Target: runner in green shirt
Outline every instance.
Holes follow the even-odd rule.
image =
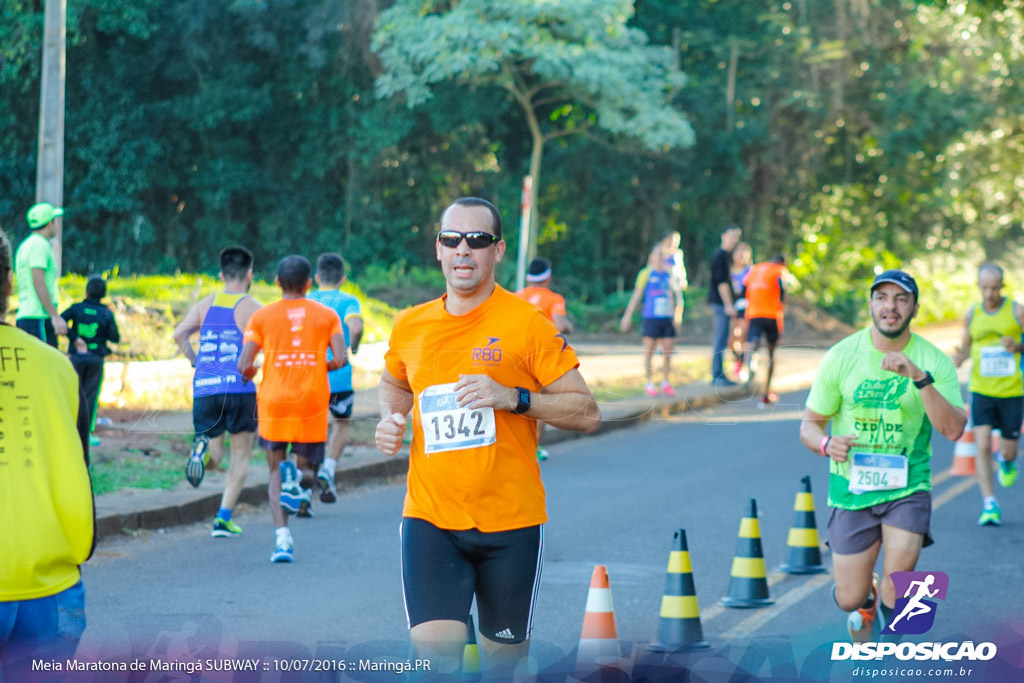
[[[807,401],[799,436],[804,445],[816,453],[830,458],[829,504],[832,508],[829,520],[829,545],[832,549],[835,580],[834,598],[841,609],[848,612],[848,626],[852,640],[863,642],[871,637],[879,591],[874,569],[880,550],[884,550],[881,610],[887,624],[896,600],[891,572],[914,570],[922,547],[931,545],[930,442],[933,427],[951,441],[959,438],[967,422],[953,361],[908,328],[918,309],[918,289],[915,280],[903,271],[891,270],[878,275],[871,285],[870,306],[873,326],[852,335],[831,348],[822,361]],[[824,430],[832,422],[831,436]]]
[[[58,312],[57,278],[58,274],[53,251],[49,240],[56,234],[55,219],[64,213],[63,209],[44,202],[32,206],[27,213],[27,223],[32,232],[18,247],[15,259],[19,309],[16,316],[17,327],[55,347],[57,346],[57,335],[67,335],[67,325]]]

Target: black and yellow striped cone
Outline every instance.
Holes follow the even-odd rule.
[[[720,600],[719,604],[726,607],[749,608],[768,606],[774,603],[769,597],[755,498],[749,500],[748,515],[741,520],[737,550],[732,562],[731,577],[728,595]]]
[[[819,538],[816,526],[814,506],[809,475],[801,478],[801,491],[797,493],[794,507],[796,519],[789,532],[787,544],[789,551],[788,561],[780,567],[781,571],[791,574],[812,574],[823,573],[828,570],[822,563]]]
[[[661,604],[659,628],[656,641],[647,648],[653,652],[676,652],[710,647],[703,639],[699,610],[686,538],[685,530],[680,529],[675,534],[668,564],[665,589]]]
[[[479,680],[481,676],[481,668],[474,620],[471,614],[467,621],[467,640],[464,649],[462,672],[461,676],[462,680],[472,681]]]

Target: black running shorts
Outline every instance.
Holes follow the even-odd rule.
[[[990,426],[994,429],[999,429],[1002,437],[1011,440],[1017,440],[1020,436],[1022,420],[1024,413],[1024,398],[1020,397],[1004,398],[998,398],[972,392],[971,415],[975,426]]]
[[[443,530],[424,520],[406,517],[401,525],[403,589],[410,628],[422,623],[438,620],[467,621],[475,592],[481,635],[494,642],[512,644],[522,642],[530,637],[541,573],[543,549],[543,525],[507,531],[486,533],[474,529],[462,531]]]
[[[672,318],[643,318],[641,332],[642,337],[657,339],[672,338],[676,337],[676,331]]]
[[[257,428],[257,406],[255,393],[246,393],[242,394],[220,394],[193,398],[193,421],[195,433],[215,438],[226,431],[231,434],[243,432],[255,432]]]
[[[331,392],[329,402],[329,409],[333,418],[338,419],[348,419],[352,417],[354,405],[354,391],[344,391],[340,392]]]
[[[270,451],[282,451],[294,454],[303,458],[312,466],[318,466],[322,464],[324,460],[326,447],[326,442],[290,442],[269,441],[260,436],[258,439],[258,443],[261,448]]]
[[[759,317],[749,319],[749,324],[747,338],[748,343],[754,343],[759,342],[762,333],[766,338],[768,345],[773,347],[777,345],[780,335],[777,319],[773,318]]]

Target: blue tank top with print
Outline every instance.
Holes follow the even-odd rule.
[[[671,287],[671,273],[664,271],[659,271],[651,269],[649,273],[645,287],[644,294],[643,318],[673,318]]]
[[[252,381],[244,382],[236,367],[243,343],[243,333],[235,322],[235,308],[247,294],[218,293],[215,297],[201,325],[199,347],[196,357],[193,390],[194,397],[228,394],[256,393],[256,386]]]

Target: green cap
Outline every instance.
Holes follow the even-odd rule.
[[[49,203],[44,202],[33,205],[27,213],[27,221],[30,229],[34,230],[45,227],[48,224],[55,218],[64,214],[63,208],[55,207]]]

